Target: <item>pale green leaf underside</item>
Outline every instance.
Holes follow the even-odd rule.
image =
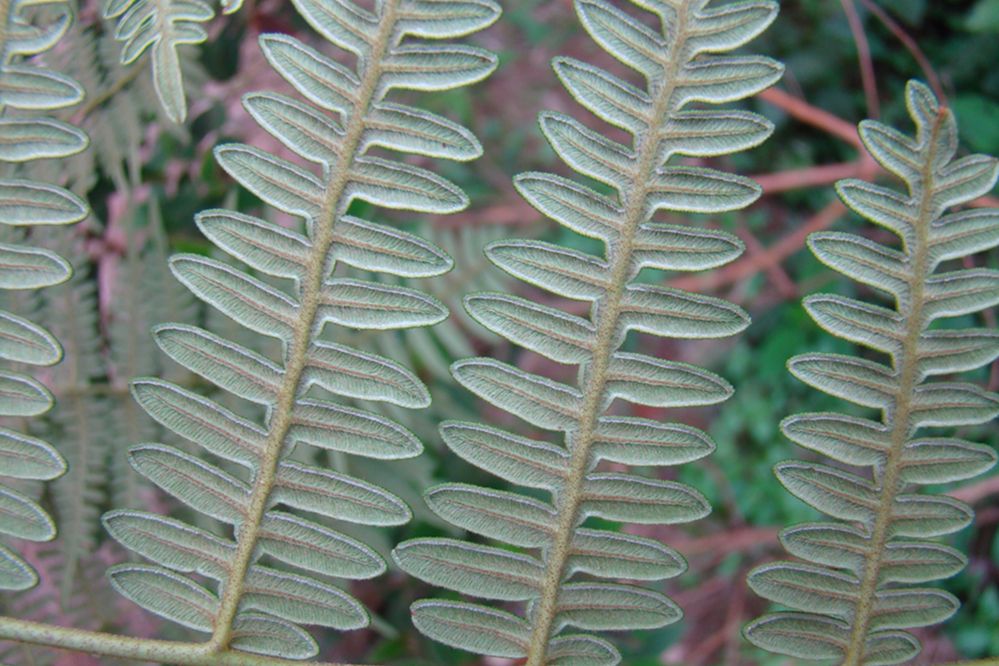
[[[485,49],[420,41],[456,37],[484,28],[496,20],[500,9],[489,0],[385,0],[374,14],[349,0],[295,0],[294,6],[324,39],[359,56],[353,69],[288,35],[266,34],[259,39],[266,59],[307,101],[266,91],[245,96],[244,105],[263,128],[309,164],[294,163],[249,145],[225,144],[214,151],[221,168],[265,203],[298,218],[300,225],[286,228],[242,212],[203,210],[195,219],[203,234],[237,262],[184,253],[170,259],[171,272],[196,296],[236,324],[280,343],[280,353],[269,354],[215,332],[182,323],[155,326],[154,341],[172,360],[229,395],[262,407],[263,419],[246,418],[224,405],[165,381],[145,377],[132,383],[133,397],[157,423],[231,465],[221,465],[165,444],[141,444],[130,451],[130,464],[148,480],[195,511],[232,527],[220,537],[184,522],[144,512],[113,511],[103,521],[116,539],[154,565],[127,565],[110,573],[117,589],[146,610],[212,636],[225,648],[296,658],[314,657],[316,645],[298,625],[319,625],[347,631],[368,625],[365,607],[324,578],[367,579],[384,573],[387,565],[372,547],[330,526],[334,520],[374,527],[402,525],[412,517],[411,509],[395,494],[346,472],[330,470],[294,449],[306,444],[323,461],[345,454],[389,461],[419,455],[423,446],[409,430],[381,415],[342,403],[375,401],[408,408],[427,407],[430,393],[415,373],[394,360],[335,341],[329,334],[336,325],[373,332],[435,325],[448,315],[441,301],[414,288],[394,286],[394,279],[437,276],[452,268],[446,252],[411,233],[345,213],[354,200],[421,213],[448,213],[464,208],[469,200],[456,184],[396,157],[373,156],[374,149],[462,160],[476,157],[482,150],[472,133],[446,118],[386,99],[394,89],[444,90],[476,81],[491,73],[497,59]],[[128,36],[133,52],[144,42],[154,49],[173,49],[142,25]],[[389,279],[343,277],[339,264],[387,274]],[[191,4],[170,28],[185,36],[199,6]],[[131,25],[134,13],[158,6],[141,0],[122,8],[120,24]]]
[[[609,643],[588,634],[562,633],[569,628],[585,632],[662,627],[680,619],[680,610],[667,598],[637,585],[595,582],[591,579],[659,580],[678,575],[686,566],[679,554],[656,542],[581,526],[590,516],[625,523],[670,524],[697,520],[710,511],[705,499],[691,487],[638,474],[594,472],[599,461],[645,466],[683,464],[710,454],[715,445],[696,428],[610,414],[611,402],[667,408],[717,404],[731,396],[732,388],[723,378],[702,368],[619,349],[629,331],[675,338],[719,338],[737,334],[749,324],[747,313],[725,301],[634,280],[644,267],[680,272],[712,269],[735,259],[744,248],[738,238],[724,232],[654,221],[658,211],[716,213],[744,208],[758,198],[761,189],[751,180],[710,168],[676,165],[673,156],[713,157],[753,147],[770,135],[772,124],[754,113],[695,108],[693,102],[719,103],[741,99],[768,87],[781,76],[781,65],[763,57],[721,55],[759,35],[776,16],[776,4],[754,0],[716,6],[704,0],[633,4],[658,12],[662,24],[653,30],[607,0],[577,0],[574,7],[585,28],[603,49],[643,76],[647,85],[639,88],[587,63],[557,58],[554,69],[571,95],[589,111],[635,136],[628,145],[608,139],[567,114],[545,111],[538,116],[541,131],[561,159],[575,171],[608,185],[615,193],[607,196],[580,182],[545,173],[525,173],[515,179],[516,188],[540,212],[573,231],[605,242],[606,253],[595,255],[544,241],[519,239],[494,242],[486,248],[486,257],[507,274],[557,296],[591,304],[587,317],[502,293],[476,293],[465,298],[468,313],[491,331],[554,361],[580,366],[578,383],[564,383],[491,358],[468,358],[452,365],[453,378],[477,396],[537,428],[564,434],[562,443],[524,437],[483,423],[444,422],[440,434],[453,453],[510,483],[545,490],[551,497],[542,501],[513,492],[456,484],[435,487],[426,494],[427,506],[457,527],[533,552],[521,553],[450,539],[409,541],[393,552],[400,567],[423,580],[473,597],[528,602],[524,618],[477,604],[424,600],[412,606],[415,625],[424,633],[446,644],[487,655],[524,659],[529,666],[619,663],[619,654]]]
[[[846,276],[885,292],[895,302],[892,308],[834,295],[814,295],[804,300],[808,313],[826,331],[886,355],[877,361],[833,354],[807,354],[790,359],[790,372],[815,389],[882,413],[879,421],[832,413],[799,414],[783,421],[783,432],[795,443],[846,465],[873,468],[873,477],[818,463],[783,462],[775,472],[789,493],[840,522],[805,524],[783,530],[782,540],[789,553],[814,564],[779,562],[755,569],[748,581],[759,594],[793,611],[770,614],[750,624],[745,633],[757,646],[802,659],[836,659],[847,664],[898,664],[918,655],[919,642],[903,630],[943,622],[958,609],[958,600],[941,590],[913,586],[949,577],[962,569],[966,560],[960,552],[927,539],[956,532],[971,523],[973,510],[955,499],[918,494],[913,486],[969,479],[990,469],[998,458],[992,448],[953,437],[922,435],[920,428],[982,424],[999,416],[999,397],[971,383],[933,381],[933,377],[974,370],[999,358],[999,338],[995,331],[970,328],[928,329],[935,320],[978,312],[999,303],[999,273],[985,268],[935,273],[940,262],[999,246],[999,213],[991,209],[946,213],[947,208],[989,192],[999,174],[998,160],[978,154],[955,159],[958,131],[952,114],[919,82],[907,86],[907,105],[917,130],[914,138],[871,120],[860,124],[861,136],[872,157],[906,184],[903,192],[857,180],[840,181],[837,188],[843,201],[858,214],[896,234],[901,247],[889,247],[850,233],[813,233],[808,244],[819,260]]]
[[[0,63],[0,111],[8,111],[0,122],[0,161],[13,165],[40,159],[65,158],[85,150],[89,139],[82,131],[64,122],[41,115],[71,106],[83,99],[83,88],[72,79],[43,67],[40,62],[25,60],[53,48],[71,24],[71,9],[62,2],[53,3],[48,23],[38,24],[27,0],[15,0],[3,5],[0,26],[3,54]],[[53,521],[32,498],[1,483],[6,479],[46,481],[60,477],[67,469],[63,456],[46,442],[2,427],[0,441],[0,535],[43,542],[56,536]],[[87,203],[65,189],[46,183],[9,177],[0,179],[0,223],[13,227],[73,224],[88,215]],[[63,283],[72,275],[69,262],[49,250],[2,243],[0,247],[0,289],[34,290]],[[63,349],[50,331],[14,313],[0,310],[0,359],[24,366],[52,366],[62,359]],[[47,412],[53,406],[53,396],[40,382],[25,374],[5,370],[0,373],[0,417],[33,417]],[[0,590],[24,590],[37,584],[37,573],[11,549],[0,545]]]
[[[167,117],[178,123],[184,122],[187,114],[187,101],[183,78],[181,46],[202,44],[208,37],[203,24],[215,17],[213,6],[203,0],[106,0],[103,10],[104,17],[115,21],[114,38],[122,43],[120,60],[124,65],[134,65],[144,55],[149,53],[154,88]],[[225,13],[235,10],[231,7]]]

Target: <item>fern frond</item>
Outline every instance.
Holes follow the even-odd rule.
[[[168,255],[159,204],[154,198],[144,207],[134,206],[121,217],[121,230],[127,241],[125,254],[104,279],[111,285],[113,307],[107,325],[109,342],[107,391],[111,409],[112,441],[110,448],[109,485],[112,506],[119,508],[138,508],[143,502],[138,493],[149,485],[128,463],[127,449],[136,442],[154,440],[165,434],[131,397],[127,386],[132,378],[159,374],[182,383],[190,377],[186,371],[172,372],[167,363],[161,363],[149,330],[163,319],[188,323],[194,321],[194,298],[168,273]]]
[[[107,464],[110,440],[107,427],[110,414],[108,396],[99,387],[105,373],[102,341],[100,336],[96,287],[89,258],[82,245],[82,239],[46,233],[39,242],[70,260],[74,273],[67,282],[46,292],[42,302],[42,321],[62,343],[66,355],[51,371],[47,382],[59,405],[46,418],[44,429],[47,439],[52,442],[68,463],[68,472],[52,484],[55,512],[60,528],[58,543],[63,564],[59,584],[62,599],[67,600],[72,596],[78,572],[78,563],[93,551],[100,528],[100,515],[107,502]]]
[[[766,615],[747,627],[746,636],[759,647],[804,659],[834,659],[848,665],[901,663],[917,656],[920,642],[905,630],[940,623],[955,612],[960,602],[948,592],[920,585],[956,574],[967,563],[963,554],[931,539],[965,528],[972,520],[973,510],[958,500],[913,492],[914,486],[971,479],[994,465],[997,453],[989,447],[924,430],[985,423],[999,416],[999,396],[973,384],[930,379],[976,369],[999,358],[999,331],[935,326],[936,321],[973,313],[999,304],[999,272],[991,269],[939,270],[941,264],[999,245],[999,210],[946,211],[990,191],[999,176],[999,160],[978,154],[955,159],[959,139],[952,111],[942,107],[925,85],[911,81],[907,88],[907,106],[917,129],[913,138],[872,120],[860,124],[861,136],[871,156],[906,185],[904,193],[856,180],[839,181],[840,198],[860,216],[894,233],[901,241],[900,248],[887,247],[851,233],[813,233],[808,242],[816,257],[838,272],[886,293],[895,302],[892,308],[827,293],[806,298],[805,309],[824,330],[889,356],[889,363],[832,354],[807,354],[792,358],[788,368],[798,379],[826,393],[881,412],[878,420],[833,413],[798,414],[783,421],[783,433],[795,443],[851,467],[869,468],[870,476],[819,463],[785,462],[775,468],[777,477],[793,495],[840,522],[807,523],[783,530],[782,540],[789,553],[810,562],[775,562],[756,569],[748,579],[755,592],[793,610]]]
[[[52,111],[76,104],[82,97],[82,89],[68,77],[24,62],[24,58],[49,50],[65,32],[72,18],[68,7],[56,2],[59,10],[50,25],[35,25],[30,18],[31,0],[14,0],[3,4],[0,13],[0,40],[4,45],[0,63],[0,113],[12,109],[26,114],[0,118],[0,161],[7,163],[0,185],[0,223],[15,227],[68,224],[80,221],[88,214],[85,202],[56,185],[9,177],[12,165],[45,158],[67,157],[86,148],[87,136],[70,124],[29,113]],[[65,282],[72,270],[66,261],[51,251],[6,243],[1,245],[0,289],[32,290]],[[64,474],[66,462],[48,443],[7,428],[0,428],[0,474],[8,479],[49,480]],[[59,362],[63,351],[54,337],[42,327],[12,313],[0,311],[0,323],[4,330],[0,358],[17,364],[45,366]],[[11,537],[39,541],[51,540],[56,533],[52,520],[36,502],[8,485],[0,485],[0,533]],[[52,394],[36,380],[20,372],[5,371],[0,374],[3,397],[0,401],[0,417],[35,417],[52,408]],[[9,548],[0,544],[0,589],[27,589],[36,584],[38,578],[32,568]]]
[[[750,40],[767,27],[776,14],[776,3],[752,1],[711,6],[707,0],[636,1],[659,16],[662,30],[654,31],[605,0],[578,0],[575,7],[585,28],[603,48],[647,79],[643,90],[583,61],[557,58],[554,68],[571,94],[591,112],[635,136],[631,146],[609,140],[563,113],[542,112],[540,128],[559,156],[574,169],[613,188],[616,196],[606,196],[583,184],[551,174],[529,172],[516,178],[517,188],[534,207],[573,231],[604,241],[605,256],[595,256],[542,241],[518,240],[493,243],[487,257],[509,274],[562,297],[590,302],[590,317],[581,317],[522,298],[498,293],[472,294],[465,303],[472,316],[499,335],[557,362],[580,366],[578,385],[568,385],[489,358],[471,358],[453,365],[454,378],[472,392],[539,429],[564,432],[564,445],[522,437],[488,425],[450,421],[440,428],[445,442],[456,454],[509,482],[547,491],[551,502],[509,492],[456,484],[433,488],[425,498],[434,511],[460,528],[535,552],[530,554],[451,539],[420,539],[401,544],[393,555],[403,569],[433,584],[485,599],[527,602],[523,616],[477,604],[439,600],[422,600],[413,606],[414,623],[425,634],[447,644],[483,654],[526,659],[529,666],[559,663],[613,665],[621,659],[613,645],[590,634],[563,633],[569,627],[586,632],[660,627],[679,620],[682,612],[669,598],[648,588],[606,582],[602,579],[662,580],[680,574],[686,566],[680,554],[657,542],[584,525],[590,516],[618,522],[681,523],[701,518],[710,511],[706,499],[690,487],[637,474],[597,472],[600,461],[648,466],[677,465],[709,455],[714,446],[705,434],[693,428],[609,413],[614,400],[659,407],[707,405],[726,400],[732,389],[724,379],[701,368],[620,350],[629,330],[676,338],[714,338],[736,334],[748,325],[748,315],[725,301],[635,281],[642,268],[701,271],[724,264],[741,254],[742,244],[729,234],[655,222],[658,211],[714,213],[739,209],[756,201],[761,189],[748,179],[715,170],[672,164],[673,156],[717,156],[754,146],[770,135],[771,123],[753,113],[695,109],[692,102],[720,103],[745,98],[773,84],[783,72],[780,64],[762,57],[719,55]]]
[[[229,174],[268,204],[305,220],[304,233],[230,210],[201,212],[196,222],[211,242],[268,279],[250,276],[245,268],[202,256],[176,254],[170,263],[174,273],[196,296],[251,331],[281,341],[282,355],[276,360],[209,331],[189,325],[167,324],[154,330],[157,343],[169,357],[226,392],[265,408],[263,425],[188,390],[154,378],[134,381],[133,396],[156,421],[225,462],[219,466],[165,444],[143,444],[131,450],[130,461],[139,473],[198,512],[232,527],[223,537],[177,520],[139,511],[113,511],[104,517],[112,536],[153,563],[121,565],[109,571],[113,587],[140,606],[178,624],[211,634],[210,648],[308,659],[319,649],[299,625],[317,624],[347,631],[368,625],[368,613],[359,602],[323,578],[367,579],[384,572],[386,564],[370,547],[327,526],[326,519],[386,527],[406,522],[411,512],[401,499],[373,484],[292,458],[298,445],[388,461],[419,454],[422,444],[400,426],[381,416],[311,395],[313,385],[343,398],[383,401],[411,408],[425,407],[430,397],[419,378],[398,363],[322,337],[329,322],[356,329],[391,330],[437,323],[447,310],[435,299],[416,290],[335,275],[338,265],[373,267],[395,276],[428,276],[446,272],[452,262],[443,252],[411,234],[346,213],[353,201],[417,212],[448,213],[464,208],[469,200],[457,186],[422,168],[371,153],[372,147],[467,161],[482,150],[469,132],[442,117],[386,100],[393,89],[442,90],[478,81],[495,69],[496,57],[480,49],[420,41],[465,35],[490,25],[500,12],[491,1],[383,0],[372,13],[346,0],[295,0],[295,7],[323,37],[358,56],[354,71],[288,35],[264,34],[259,42],[268,60],[311,104],[271,92],[246,95],[244,106],[265,129],[314,166],[299,166],[242,143],[218,147],[216,158]],[[215,582],[210,587],[184,575],[193,571]]]
[[[104,18],[117,20],[114,37],[122,43],[120,60],[123,65],[133,65],[148,53],[151,62],[152,78],[157,96],[167,116],[176,123],[183,123],[187,115],[187,98],[184,81],[181,46],[203,44],[208,38],[203,24],[215,17],[214,8],[205,0],[108,0],[104,8]],[[223,2],[224,13],[231,13],[238,10],[241,3]]]

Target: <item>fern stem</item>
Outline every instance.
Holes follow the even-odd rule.
[[[929,272],[929,232],[933,210],[933,177],[938,138],[945,116],[945,109],[941,108],[928,137],[929,151],[922,167],[919,215],[915,224],[914,246],[911,250],[912,270],[909,275],[909,296],[906,317],[906,333],[894,365],[900,377],[898,396],[893,409],[885,415],[885,420],[890,421],[892,429],[890,443],[880,481],[881,491],[870,542],[847,652],[844,659],[844,666],[860,666],[863,662],[870,622],[876,603],[876,596],[883,555],[888,542],[894,504],[900,487],[904,448],[914,430],[911,424],[912,403],[919,380],[917,369],[919,340],[925,326],[923,313],[925,280]]]
[[[687,4],[683,2],[677,10],[674,40],[666,54],[665,84],[656,94],[648,130],[639,137],[637,149],[637,167],[634,173],[636,188],[625,196],[625,221],[616,245],[608,245],[611,282],[606,294],[594,304],[596,338],[590,366],[585,370],[582,414],[578,430],[569,439],[570,456],[569,473],[563,493],[557,499],[558,520],[553,544],[547,558],[545,576],[533,622],[534,628],[528,648],[526,666],[544,666],[547,662],[547,651],[557,610],[559,593],[566,574],[566,566],[570,557],[573,534],[578,523],[587,471],[591,464],[591,451],[600,414],[604,407],[608,367],[616,347],[622,298],[633,266],[633,249],[636,232],[645,215],[645,201],[649,192],[648,182],[655,167],[659,134],[654,128],[656,121],[665,114],[672,98],[686,38],[688,10]]]
[[[109,101],[133,82],[144,70],[146,64],[147,56],[143,55],[139,60],[135,62],[127,72],[116,80],[107,88],[99,94],[89,98],[74,115],[72,123],[78,125],[92,113]]]
[[[180,642],[139,638],[58,626],[4,617],[0,617],[0,640],[14,640],[22,643],[140,661],[176,664],[180,666],[295,666],[303,662],[236,651],[214,652],[209,643]],[[325,662],[310,662],[310,666],[353,666],[349,664]]]
[[[353,162],[359,155],[362,137],[366,126],[366,116],[381,77],[381,62],[390,44],[393,33],[398,0],[387,0],[384,5],[379,26],[379,32],[364,72],[356,104],[347,120],[343,142],[345,161],[330,168],[330,178],[319,219],[315,221],[313,245],[300,290],[301,307],[288,349],[284,376],[271,419],[267,440],[245,520],[239,528],[233,566],[223,587],[219,612],[210,644],[213,650],[221,652],[227,648],[248,572],[254,560],[259,530],[265,515],[292,420],[293,406],[303,388],[302,379],[312,338],[317,333],[316,320],[325,278],[328,274],[336,220],[345,212],[344,190],[349,182]]]

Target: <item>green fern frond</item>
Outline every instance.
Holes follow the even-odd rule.
[[[138,508],[143,502],[139,493],[149,485],[128,463],[127,449],[136,442],[157,440],[165,434],[131,397],[127,384],[135,377],[159,375],[179,383],[188,383],[192,374],[174,364],[162,363],[150,332],[152,327],[164,319],[176,322],[193,323],[196,313],[196,300],[169,274],[167,246],[159,202],[153,199],[144,206],[134,206],[121,217],[121,230],[127,241],[125,253],[106,280],[111,286],[111,299],[114,305],[107,323],[108,337],[108,363],[107,392],[112,414],[110,419],[112,440],[110,447],[109,482],[112,505],[118,508]]]
[[[607,254],[599,257],[533,239],[492,243],[486,255],[507,273],[559,296],[591,303],[590,317],[581,317],[519,297],[498,293],[473,294],[465,302],[470,315],[499,335],[559,363],[579,365],[579,382],[573,387],[489,358],[464,359],[453,366],[454,377],[473,393],[538,428],[565,433],[564,445],[526,438],[487,425],[451,421],[440,428],[444,440],[456,454],[507,481],[549,492],[552,500],[454,483],[432,489],[425,498],[432,509],[458,527],[537,553],[527,554],[453,539],[418,539],[399,545],[393,556],[404,570],[431,583],[480,598],[527,603],[523,616],[464,601],[424,600],[413,605],[414,624],[424,633],[446,644],[483,654],[525,659],[529,666],[560,663],[610,665],[621,659],[613,645],[590,634],[563,633],[568,627],[587,632],[663,627],[680,619],[681,611],[668,597],[645,587],[605,582],[601,579],[663,580],[680,574],[686,566],[678,552],[652,540],[585,526],[586,519],[665,524],[692,521],[709,513],[707,500],[691,487],[636,474],[597,472],[600,461],[646,466],[677,465],[709,455],[714,446],[704,432],[685,426],[610,414],[612,401],[671,408],[724,401],[733,390],[723,378],[697,367],[619,350],[629,330],[676,338],[714,338],[738,334],[750,321],[741,309],[725,301],[635,281],[643,267],[680,271],[709,269],[729,262],[742,252],[742,242],[726,233],[655,222],[658,211],[715,213],[747,207],[761,191],[751,180],[712,169],[674,165],[674,156],[713,157],[756,146],[771,133],[772,124],[754,113],[698,109],[694,102],[719,103],[745,98],[773,84],[783,72],[780,64],[762,57],[720,55],[751,40],[768,26],[776,14],[776,3],[752,1],[712,5],[706,0],[638,0],[634,3],[657,14],[662,27],[656,32],[604,0],[577,0],[576,9],[585,28],[604,49],[645,77],[647,88],[638,88],[592,65],[569,58],[555,59],[555,70],[574,99],[598,116],[634,135],[632,146],[611,141],[563,113],[542,112],[540,127],[559,156],[572,168],[615,189],[614,197],[550,173],[525,173],[515,180],[520,193],[536,208],[569,229],[604,242]]]
[[[112,506],[119,508],[138,508],[143,503],[139,495],[144,480],[128,465],[126,452],[131,445],[138,441],[152,441],[161,435],[156,425],[131,398],[128,392],[128,382],[134,377],[156,375],[159,370],[156,361],[158,356],[149,331],[157,321],[150,305],[156,300],[157,285],[152,285],[145,267],[157,259],[166,261],[167,257],[150,257],[142,251],[143,242],[134,226],[128,236],[128,246],[116,272],[112,294],[116,305],[108,325],[110,360],[108,383],[114,417],[110,421],[112,429],[110,452],[109,483]]]
[[[997,461],[994,449],[957,438],[925,433],[925,429],[986,423],[999,415],[999,396],[970,383],[929,381],[933,377],[974,370],[999,358],[999,330],[933,326],[939,320],[971,314],[999,304],[999,272],[991,269],[939,270],[941,264],[999,245],[999,210],[987,209],[946,212],[991,190],[999,175],[999,160],[979,154],[955,159],[959,139],[953,113],[940,105],[927,87],[914,81],[907,86],[907,105],[917,130],[913,138],[877,122],[866,121],[859,126],[866,148],[882,166],[905,182],[905,193],[857,180],[840,181],[838,195],[855,212],[899,237],[901,248],[888,247],[850,233],[813,233],[808,245],[821,261],[844,275],[886,293],[895,302],[892,308],[825,293],[804,301],[810,316],[826,331],[889,356],[890,364],[833,354],[805,354],[788,362],[792,375],[826,393],[881,412],[880,421],[833,413],[800,414],[784,420],[783,433],[795,443],[844,464],[871,470],[871,477],[819,463],[785,462],[775,468],[779,480],[796,497],[840,522],[804,524],[783,530],[782,541],[790,553],[810,563],[777,562],[755,569],[748,582],[757,593],[792,610],[764,616],[747,627],[746,636],[759,647],[804,659],[834,659],[851,666],[902,663],[919,654],[919,641],[905,630],[943,622],[957,610],[960,601],[945,591],[920,585],[956,574],[967,562],[959,551],[931,540],[967,527],[973,510],[957,500],[912,492],[912,486],[964,480],[986,471]]]
[[[74,273],[67,282],[44,293],[40,320],[62,343],[65,353],[63,360],[51,370],[47,382],[59,405],[46,416],[44,424],[45,438],[54,444],[68,464],[68,472],[52,484],[55,512],[60,529],[58,543],[63,564],[59,583],[62,599],[67,600],[72,596],[78,573],[78,563],[94,550],[100,530],[100,515],[107,502],[107,464],[110,440],[107,429],[110,414],[109,397],[101,388],[105,371],[95,281],[91,278],[92,266],[81,239],[50,233],[37,239],[43,246],[69,259]]]
[[[183,123],[187,115],[187,100],[183,72],[183,56],[180,46],[203,44],[208,38],[203,24],[215,17],[214,8],[205,0],[107,0],[103,17],[116,20],[114,35],[122,44],[120,58],[122,65],[133,65],[148,53],[151,62],[152,78],[157,96],[167,116],[176,123]],[[237,11],[242,2],[223,2],[223,11],[227,14]]]
[[[68,7],[58,3],[56,17],[49,25],[35,25],[30,14],[31,0],[14,0],[3,4],[0,13],[0,41],[4,45],[0,67],[0,113],[10,110],[26,112],[16,117],[5,113],[0,120],[0,162],[6,163],[0,183],[0,223],[15,227],[68,224],[80,221],[88,214],[85,202],[58,186],[8,176],[16,165],[38,159],[67,157],[86,148],[87,136],[71,124],[30,113],[53,111],[78,103],[83,91],[72,79],[25,62],[25,58],[51,49],[66,31],[72,19]],[[65,282],[71,274],[69,263],[54,253],[46,250],[5,243],[0,245],[0,289],[32,290]],[[51,480],[65,473],[65,461],[48,443],[7,428],[0,428],[0,474],[8,479]],[[55,337],[43,328],[13,313],[0,312],[0,325],[3,329],[0,359],[31,366],[49,366],[59,361],[63,352]],[[16,538],[40,541],[52,539],[56,533],[52,520],[36,502],[8,485],[0,485],[0,534]],[[4,371],[0,374],[3,396],[0,400],[0,417],[35,417],[51,409],[52,395],[39,381],[18,372]],[[0,589],[27,589],[36,584],[38,578],[32,568],[6,546],[0,545]]]
[[[247,110],[265,129],[318,169],[302,167],[243,144],[222,145],[215,152],[221,167],[264,202],[305,220],[304,233],[229,210],[205,210],[196,222],[212,242],[269,280],[250,276],[244,268],[199,255],[175,255],[170,263],[175,276],[198,297],[250,331],[279,340],[283,351],[277,360],[194,325],[168,324],[155,329],[155,340],[169,357],[225,391],[265,409],[262,425],[188,390],[155,378],[134,381],[133,396],[156,421],[225,462],[219,466],[165,444],[143,444],[131,450],[130,461],[139,473],[195,510],[231,527],[223,537],[180,521],[140,511],[112,511],[104,520],[113,537],[154,563],[120,565],[109,570],[113,587],[140,606],[180,625],[212,634],[208,647],[306,659],[319,649],[299,625],[317,624],[347,631],[368,625],[368,613],[358,601],[323,578],[363,579],[383,573],[386,563],[367,545],[326,526],[327,519],[384,527],[407,522],[411,512],[402,500],[373,484],[292,458],[298,445],[385,460],[416,456],[423,445],[405,429],[380,416],[310,395],[313,385],[343,398],[385,401],[413,409],[427,405],[430,397],[419,378],[398,363],[322,338],[327,323],[358,329],[391,330],[437,323],[447,310],[435,299],[416,290],[337,276],[337,265],[360,266],[407,278],[437,275],[449,269],[452,261],[441,251],[411,234],[347,214],[352,201],[417,212],[448,213],[464,208],[469,200],[457,186],[422,168],[370,153],[372,148],[461,160],[476,158],[482,149],[470,132],[441,117],[386,99],[394,89],[443,90],[479,81],[495,69],[496,57],[480,49],[422,41],[462,36],[490,25],[500,12],[490,0],[381,0],[371,13],[347,0],[295,0],[295,7],[324,38],[358,56],[354,71],[288,35],[264,34],[259,41],[269,63],[312,104],[274,93],[252,93],[243,98]],[[195,573],[215,582],[208,587],[186,574]]]

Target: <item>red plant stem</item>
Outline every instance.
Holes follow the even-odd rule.
[[[857,51],[861,77],[864,90],[868,117],[876,119],[880,117],[880,101],[878,95],[876,79],[868,41],[864,29],[863,23],[857,11],[853,0],[840,0],[854,39]]]
[[[750,176],[754,180],[763,188],[764,194],[770,195],[804,188],[829,185],[841,179],[855,177],[861,173],[863,166],[858,160],[850,162],[825,165]]]
[[[779,108],[795,119],[838,137],[850,144],[860,148],[862,145],[856,128],[853,124],[817,107],[778,88],[770,88],[758,94],[759,98]]]
[[[864,5],[903,45],[910,53],[919,66],[941,104],[947,106],[947,100],[940,79],[932,65],[919,46],[917,41],[911,37],[908,33],[877,4],[872,0],[860,0]]]

